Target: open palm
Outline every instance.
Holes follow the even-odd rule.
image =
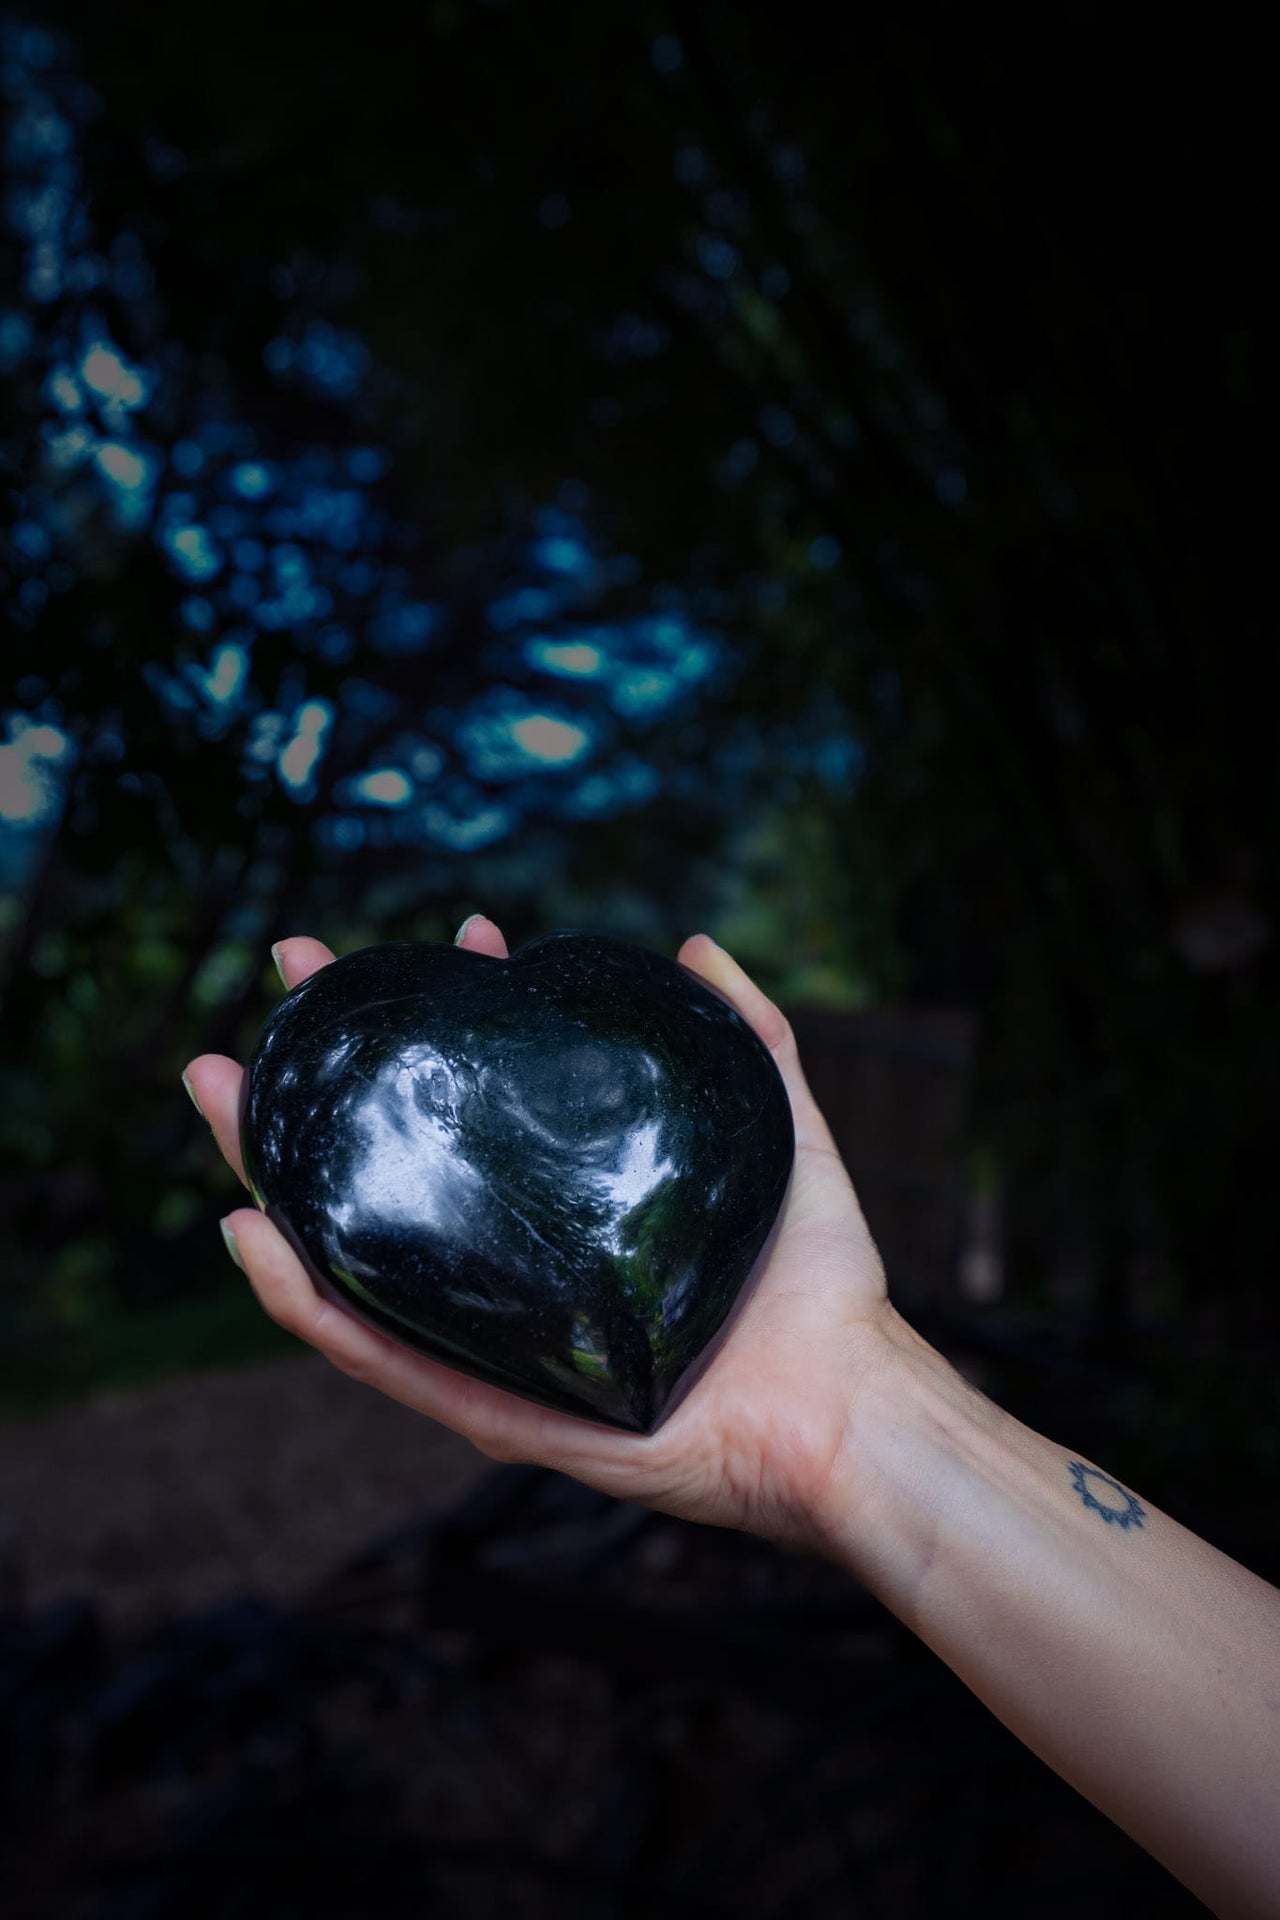
[[[789,1093],[796,1133],[796,1161],[786,1200],[749,1295],[711,1366],[655,1434],[640,1437],[544,1409],[406,1349],[318,1295],[305,1269],[276,1227],[259,1211],[245,1207],[228,1216],[245,1270],[266,1313],[345,1372],[461,1433],[490,1458],[540,1462],[614,1495],[699,1521],[739,1528],[802,1544],[814,1543],[814,1518],[846,1433],[851,1392],[875,1354],[888,1307],[882,1268],[832,1136],[808,1089],[787,1020],[725,952],[703,934],[684,943],[677,960],[730,999],[770,1049]],[[237,1129],[243,1068],[226,1056],[201,1055],[190,1063],[186,1075],[228,1163],[244,1182]],[[286,982],[294,987],[335,956],[312,938],[293,938],[277,947]],[[477,916],[468,923],[460,944],[472,951],[505,958],[507,945],[495,923]]]

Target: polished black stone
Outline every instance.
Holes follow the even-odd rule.
[[[558,932],[531,941],[505,961],[437,944],[401,942],[370,946],[333,961],[289,993],[263,1027],[244,1081],[240,1143],[254,1198],[290,1241],[322,1291],[399,1341],[535,1402],[634,1431],[651,1432],[701,1372],[767,1239],[787,1188],[795,1146],[788,1098],[769,1051],[727,1001],[679,963],[611,937]]]

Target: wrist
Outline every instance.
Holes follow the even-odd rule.
[[[920,1595],[938,1553],[946,1517],[961,1500],[963,1483],[1004,1445],[1019,1425],[972,1385],[886,1302],[872,1352],[850,1396],[843,1435],[812,1519],[823,1554],[843,1565],[909,1625],[919,1628]]]

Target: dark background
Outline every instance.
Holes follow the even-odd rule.
[[[29,1459],[102,1395],[201,1394],[201,1370],[290,1364],[223,1258],[215,1222],[238,1194],[177,1086],[195,1052],[246,1053],[277,992],[270,941],[307,930],[342,951],[382,938],[446,938],[478,907],[517,940],[554,926],[597,926],[669,951],[698,927],[716,934],[795,1016],[906,1312],[1002,1400],[1275,1578],[1277,1268],[1276,719],[1271,690],[1274,257],[1267,64],[1242,9],[862,10],[834,26],[825,7],[432,5],[371,3],[352,15],[278,6],[55,8],[0,14],[6,145],[0,324],[5,603],[0,832],[4,1444]],[[9,1803],[79,1808],[71,1858],[39,1827],[23,1870],[33,1910],[147,1913],[369,1908],[518,1913],[958,1911],[1181,1910],[1178,1892],[974,1709],[847,1584],[776,1554],[637,1515],[598,1565],[618,1515],[560,1485],[495,1474],[507,1491],[421,1557],[387,1548],[376,1605],[358,1584],[321,1614],[187,1614],[181,1658],[112,1626],[112,1574],[55,1595],[8,1540]],[[409,1792],[427,1725],[445,1778],[463,1725],[517,1784],[471,1792],[474,1856],[450,1854],[456,1819]],[[664,1656],[670,1726],[630,1666],[658,1610],[687,1636]],[[347,1739],[290,1722],[291,1702],[369,1683]],[[789,1663],[824,1621],[833,1634],[811,1701]],[[208,1872],[236,1820],[246,1877],[222,1898]],[[551,1768],[560,1814],[527,1797],[527,1774]],[[538,1621],[584,1605],[587,1645]],[[779,1811],[756,1832],[754,1868],[740,1815],[759,1799]],[[376,1658],[324,1635],[383,1632]],[[157,1729],[199,1727],[201,1761]],[[521,1738],[554,1755],[512,1767]],[[568,1761],[590,1752],[596,1800]]]

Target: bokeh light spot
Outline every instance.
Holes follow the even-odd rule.
[[[598,675],[604,664],[604,655],[600,647],[584,642],[553,642],[545,640],[535,640],[527,644],[526,657],[532,665],[550,673],[575,678],[584,678]]]
[[[518,746],[531,758],[549,765],[568,766],[581,758],[589,749],[589,736],[583,727],[545,714],[533,714],[512,724],[511,734]]]
[[[142,375],[113,348],[98,344],[86,354],[79,369],[81,381],[94,394],[127,410],[137,409],[147,398],[147,384]]]
[[[401,771],[389,768],[372,771],[358,778],[352,783],[351,792],[358,799],[392,807],[403,805],[412,798],[413,788],[411,783]]]

